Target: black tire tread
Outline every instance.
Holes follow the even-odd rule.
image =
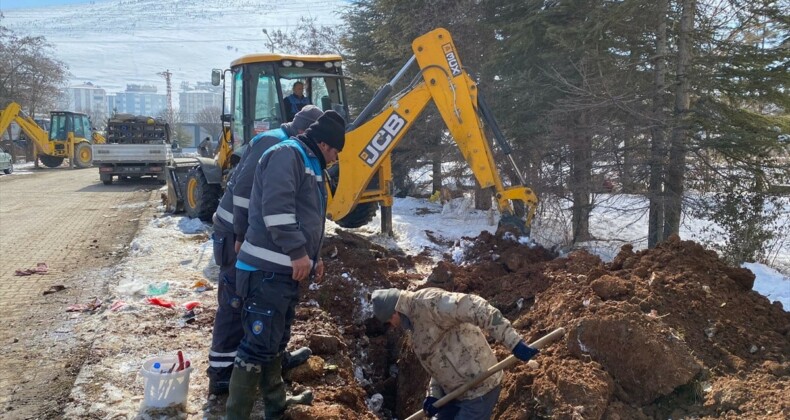
[[[190,179],[197,178],[198,191],[196,192],[197,198],[197,207],[193,208],[189,205],[189,201],[186,197],[189,191],[185,191],[184,205],[184,209],[187,215],[191,218],[198,218],[203,221],[210,221],[218,205],[222,191],[220,185],[216,184],[209,184],[201,168],[197,167],[190,169],[187,177],[185,186],[188,188]]]

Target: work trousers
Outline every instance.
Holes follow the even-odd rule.
[[[498,386],[480,397],[467,400],[456,400],[449,404],[453,405],[442,410],[433,418],[437,420],[486,420],[490,419],[493,410],[499,398],[502,386]]]
[[[238,348],[236,359],[246,364],[265,365],[275,358],[278,354],[284,351],[290,338],[292,325],[295,315],[295,308],[299,298],[299,283],[291,278],[291,275],[260,271],[249,271],[237,269],[236,277],[239,295],[243,297],[242,323],[244,335]]]
[[[233,368],[233,363],[237,353],[237,349],[244,333],[241,325],[242,299],[236,292],[236,271],[235,234],[227,232],[215,231],[212,235],[215,262],[220,268],[217,290],[218,306],[215,318],[207,374],[210,380],[210,385],[215,388],[213,391],[227,388]]]

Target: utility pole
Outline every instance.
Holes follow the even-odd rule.
[[[156,73],[165,78],[166,82],[167,100],[167,116],[168,122],[172,127],[174,115],[172,104],[172,89],[171,78],[172,74],[168,69],[164,72]]]

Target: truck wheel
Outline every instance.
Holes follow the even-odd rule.
[[[12,165],[7,169],[6,169],[2,171],[6,174],[10,174],[13,173],[13,165]]]
[[[370,202],[368,203],[359,203],[344,217],[334,222],[343,228],[357,228],[365,225],[372,221],[375,216],[378,209],[378,202]],[[333,193],[336,189],[337,183],[339,179],[339,169],[338,165],[334,165],[327,171],[331,178],[330,186]]]
[[[112,183],[112,175],[108,174],[100,174],[100,179],[103,183],[105,185],[111,185]]]
[[[92,166],[92,148],[90,143],[84,142],[80,142],[75,148],[74,154],[75,164],[78,168],[86,168]]]
[[[63,163],[64,159],[63,157],[59,157],[47,155],[39,155],[39,158],[44,165],[50,168],[55,168],[59,167]]]
[[[204,221],[210,221],[219,203],[221,192],[221,188],[219,184],[209,184],[201,168],[197,167],[191,169],[187,175],[184,208],[187,214],[191,218],[198,218]]]

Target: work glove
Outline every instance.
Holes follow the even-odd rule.
[[[423,410],[429,418],[433,417],[439,413],[440,409],[432,405],[440,399],[430,396],[425,398],[423,405]]]
[[[514,356],[522,361],[528,361],[537,354],[538,354],[539,350],[530,347],[522,340],[513,348],[512,352]]]

